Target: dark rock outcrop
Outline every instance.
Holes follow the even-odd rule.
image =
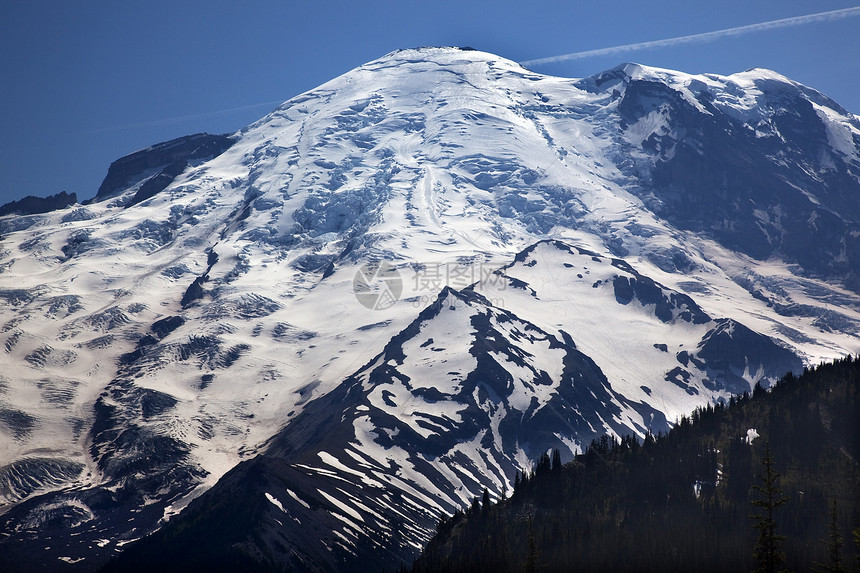
[[[100,202],[113,197],[130,186],[145,181],[129,205],[134,205],[151,197],[165,188],[187,167],[189,161],[211,158],[219,155],[228,149],[236,141],[229,136],[200,133],[182,137],[154,145],[121,158],[113,162],[95,197],[89,202]]]
[[[665,125],[641,142],[642,158],[633,160],[635,174],[647,173],[636,191],[657,214],[680,228],[704,233],[729,248],[762,260],[775,256],[802,266],[810,275],[840,279],[851,288],[857,289],[860,248],[856,232],[860,210],[860,167],[829,144],[826,123],[816,112],[812,103],[825,97],[787,80],[759,78],[753,80],[762,92],[757,114],[744,119],[721,110],[710,91],[691,87],[699,108],[668,83],[652,79],[627,77],[625,90],[617,107],[621,129],[626,129],[653,113],[661,114]],[[838,109],[837,103],[826,101],[827,105]]]
[[[0,206],[0,216],[13,214],[18,215],[27,215],[40,214],[62,209],[77,203],[77,197],[75,193],[69,193],[63,191],[61,192],[44,198],[33,196],[28,196],[18,200],[10,202]]]

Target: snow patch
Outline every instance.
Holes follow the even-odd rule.
[[[746,443],[751,444],[754,440],[760,436],[758,432],[754,429],[748,429],[747,432],[746,437],[744,438]]]
[[[265,496],[268,500],[270,502],[283,512],[287,514],[287,512],[280,501],[269,493],[265,491]]]
[[[297,494],[290,489],[286,489],[287,493],[295,500],[307,509],[310,509],[310,505],[299,497]]]

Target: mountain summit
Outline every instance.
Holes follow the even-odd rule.
[[[500,496],[542,451],[558,447],[568,460],[595,436],[662,432],[694,408],[766,385],[791,369],[860,350],[860,121],[823,95],[765,69],[724,76],[687,74],[629,64],[580,80],[542,76],[492,54],[448,48],[395,51],[288,101],[261,120],[230,136],[199,134],[152,146],[115,162],[94,199],[46,213],[0,216],[0,331],[4,367],[0,377],[0,555],[17,567],[92,570],[119,553],[145,568],[158,561],[233,564],[240,567],[346,570],[370,563],[391,567],[415,554],[430,535],[438,515],[471,502],[483,489]],[[181,551],[192,540],[202,551]]]

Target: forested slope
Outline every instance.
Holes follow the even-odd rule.
[[[641,443],[630,436],[617,441],[605,436],[572,462],[562,466],[557,456],[544,455],[533,473],[519,480],[510,498],[494,504],[477,500],[470,508],[440,521],[438,532],[414,566],[414,572],[467,571],[751,571],[758,565],[753,553],[759,534],[751,517],[767,509],[753,505],[766,491],[764,461],[769,457],[778,476],[773,485],[789,500],[773,509],[777,540],[789,570],[815,570],[816,563],[832,567],[835,534],[840,535],[839,559],[845,571],[859,567],[851,531],[860,525],[860,422],[860,360],[850,357],[806,371],[799,377],[789,375],[768,392],[757,386],[753,394],[695,412],[690,418],[682,418],[668,435],[647,438]]]

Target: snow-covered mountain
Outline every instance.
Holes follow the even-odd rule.
[[[122,551],[142,567],[160,559],[204,559],[164,540],[217,539],[212,556],[272,566],[289,564],[322,570],[349,569],[357,563],[398,564],[428,539],[439,513],[467,504],[486,487],[499,496],[539,453],[555,446],[568,457],[598,434],[661,432],[685,413],[811,363],[860,351],[860,120],[821,94],[764,69],[729,76],[691,75],[629,64],[581,81],[542,76],[489,53],[438,48],[394,52],[289,101],[258,122],[229,137],[200,134],[154,146],[114,162],[94,199],[47,213],[0,216],[0,339],[4,343],[0,391],[0,552],[17,567],[92,569]],[[162,537],[129,545],[162,526]],[[227,518],[243,525],[218,529]]]

